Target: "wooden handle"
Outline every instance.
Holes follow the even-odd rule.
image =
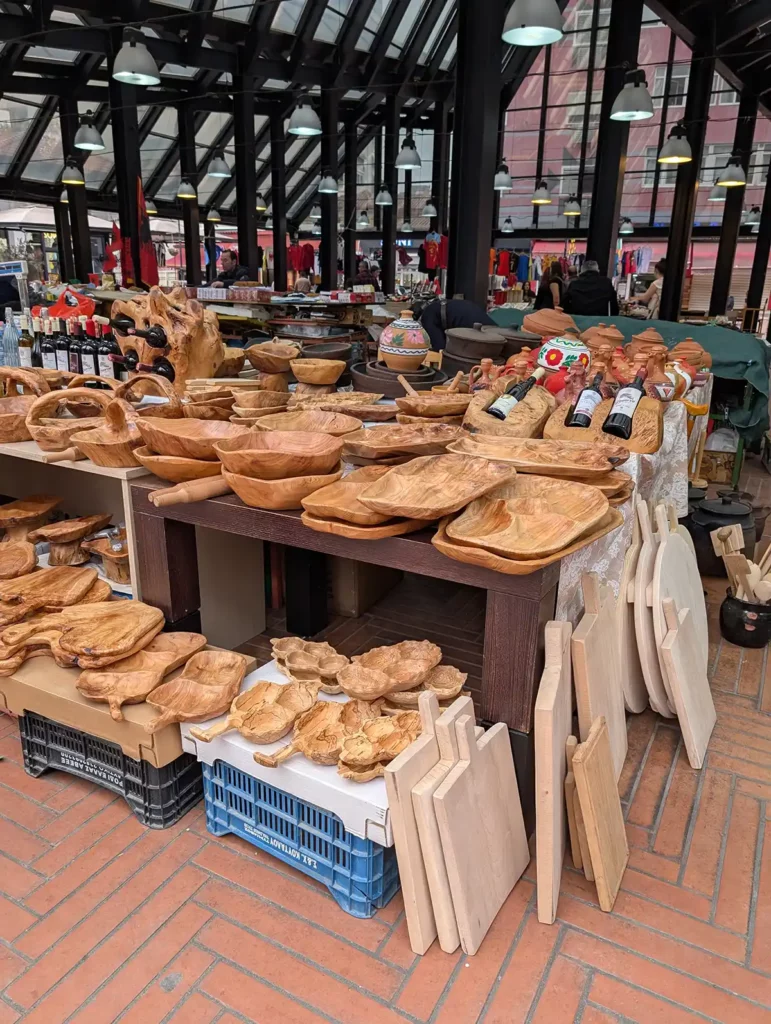
[[[110,714],[113,720],[118,721],[123,721],[124,717],[122,711],[122,698],[118,697],[108,697],[108,703]]]
[[[149,734],[153,734],[168,725],[176,723],[178,720],[174,711],[170,709],[165,709],[155,718],[145,724],[144,729]]]
[[[402,385],[407,395],[415,396],[419,394],[406,379],[403,375],[399,374],[397,377],[398,382]]]
[[[75,376],[69,381],[65,390],[71,389],[81,386],[87,382],[94,382],[107,385],[110,390],[115,391],[119,386],[119,382],[113,378],[106,378],[99,375],[89,374],[80,374]]]
[[[43,376],[35,370],[28,370],[20,368],[6,367],[0,367],[0,381],[21,384],[23,388],[31,391],[34,395],[39,396],[50,392],[50,386]],[[6,394],[9,394],[5,384]],[[17,394],[15,389],[11,394]]]
[[[665,538],[670,532],[670,523],[666,507],[662,502],[655,507],[655,518],[660,539]]]
[[[439,702],[436,693],[432,691],[427,691],[420,694],[419,699],[419,711],[421,719],[422,731],[423,735],[435,735],[435,724],[440,714]]]
[[[190,735],[200,741],[208,743],[213,739],[235,728],[229,716],[225,721],[213,726],[206,731],[197,727],[191,727],[190,731]]]
[[[67,461],[75,461],[85,459],[85,455],[78,449],[74,447],[70,447],[58,452],[44,452],[41,459],[42,463],[51,464]]]
[[[294,741],[283,747],[273,755],[264,754],[258,751],[253,754],[253,758],[256,763],[266,767],[276,767],[295,753],[296,747]]]
[[[157,507],[165,507],[176,504],[192,503],[210,498],[222,496],[232,493],[232,489],[224,478],[216,476],[186,482],[167,488],[159,489],[148,494],[148,499]]]
[[[458,389],[463,376],[463,371],[459,370],[456,374],[448,388],[448,392],[456,392]]]
[[[115,392],[115,397],[126,398],[130,395],[135,385],[141,381],[147,381],[160,396],[168,399],[170,405],[176,408],[181,408],[180,400],[172,384],[166,378],[150,373],[138,373],[118,386]]]
[[[63,401],[71,402],[77,399],[90,402],[106,408],[112,400],[114,393],[85,388],[75,388],[50,392],[36,399],[29,409],[26,419],[27,427],[39,425],[40,419],[49,414],[49,411]]]
[[[462,761],[472,762],[475,758],[476,750],[475,727],[475,721],[473,717],[468,714],[459,718],[456,723],[456,733],[458,744],[459,760]]]

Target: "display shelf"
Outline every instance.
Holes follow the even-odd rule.
[[[45,453],[34,440],[21,442],[0,444],[0,455],[6,455],[48,465],[61,466],[78,471],[125,481],[148,475],[149,471],[141,466],[122,468],[115,468],[101,467],[86,459],[54,463],[46,463],[43,457]]]

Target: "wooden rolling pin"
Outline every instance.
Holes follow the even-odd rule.
[[[71,461],[84,460],[86,457],[79,449],[73,446],[57,452],[43,452],[41,460],[43,463],[50,464],[66,461]]]
[[[157,507],[162,507],[185,503],[192,503],[210,498],[222,496],[233,493],[231,488],[222,476],[204,478],[181,483],[171,487],[159,489],[148,493],[148,500]]]

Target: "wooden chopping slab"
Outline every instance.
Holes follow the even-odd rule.
[[[620,775],[627,752],[627,736],[623,692],[618,664],[616,606],[615,598],[608,587],[600,587],[598,576],[594,572],[582,575],[582,585],[585,613],[573,634],[571,644],[580,733],[582,740],[588,738],[592,724],[597,717],[604,716],[608,724],[616,780]]]
[[[642,544],[639,520],[636,513],[632,512],[633,526],[632,538],[625,556],[616,608],[619,664],[619,669],[626,708],[633,713],[641,713],[648,705],[648,694],[642,670],[635,632],[634,609],[634,580]]]
[[[10,580],[31,573],[37,565],[37,557],[34,545],[26,541],[19,541],[0,544],[0,581]]]
[[[571,659],[570,644],[572,629],[570,623],[552,621],[545,626],[545,664],[535,705],[535,721],[536,829],[538,920],[544,924],[553,924],[556,917],[562,867],[566,845],[565,812],[566,743],[571,732],[572,713]]]
[[[654,711],[666,717],[675,717],[669,705],[658,657],[658,649],[654,631],[652,611],[648,604],[648,589],[653,580],[658,538],[652,531],[649,508],[641,498],[636,504],[642,542],[634,578],[634,614],[635,632],[641,668],[650,704]]]
[[[613,763],[610,735],[604,718],[600,717],[593,723],[586,741],[578,746],[573,758],[573,769],[600,906],[606,912],[612,911],[629,857],[628,845]]]
[[[456,724],[460,760],[434,794],[434,801],[462,948],[468,956],[476,953],[496,915],[528,864],[530,856],[519,797],[510,741],[505,723],[496,723],[476,744],[473,717],[464,715]]]
[[[668,631],[662,644],[661,651],[691,768],[702,768],[709,740],[716,721],[716,713],[707,675],[700,667],[701,661],[699,648],[700,640],[694,627],[690,609],[684,608],[678,612],[675,602],[667,597],[662,603]]]
[[[61,566],[36,571],[24,576],[0,584],[0,627],[19,622],[28,614],[42,608],[74,605],[88,593],[97,578],[96,570],[88,567]]]
[[[663,422],[664,402],[644,396],[640,401],[634,416],[632,436],[628,441],[605,434],[602,430],[602,425],[610,412],[614,399],[603,400],[597,407],[593,415],[591,427],[587,428],[564,426],[570,403],[564,403],[554,411],[544,426],[543,433],[544,438],[556,440],[610,441],[635,453],[650,454],[658,452],[663,440]]]

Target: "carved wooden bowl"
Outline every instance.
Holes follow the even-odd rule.
[[[438,646],[428,641],[404,641],[398,644],[376,648],[353,658],[351,665],[338,672],[338,681],[344,693],[354,699],[374,700],[394,692],[412,689],[424,681],[431,671],[441,662],[442,652]]]
[[[299,357],[300,350],[298,346],[273,342],[267,342],[251,346],[245,350],[246,357],[254,368],[268,374],[285,373],[289,371],[291,362]]]
[[[323,412],[314,410],[300,410],[281,413],[277,413],[263,418],[256,424],[257,430],[266,430],[316,432],[324,433],[339,437],[357,431],[361,428],[361,423],[355,418],[338,413]]]
[[[156,454],[148,447],[134,448],[134,455],[141,465],[160,478],[176,484],[205,477],[216,476],[220,474],[222,469],[221,463],[217,462],[173,456],[167,456]]]
[[[316,385],[328,385],[335,384],[346,368],[346,361],[308,358],[306,359],[296,359],[291,362],[291,370],[299,382]]]
[[[268,480],[252,478],[223,471],[223,476],[232,489],[245,504],[251,507],[275,510],[300,509],[302,500],[314,491],[338,480],[342,475],[342,466],[335,472],[330,474],[288,477],[283,479],[274,479]]]
[[[472,395],[467,394],[463,395],[456,394],[431,392],[422,394],[411,395],[396,399],[396,405],[401,411],[410,415],[422,417],[457,416],[464,414],[471,400]]]
[[[147,446],[159,454],[193,459],[216,460],[217,456],[214,446],[217,442],[238,437],[246,432],[243,427],[229,422],[209,421],[194,419],[158,419],[151,417],[138,419],[137,424]]]
[[[253,408],[234,405],[232,409],[231,421],[236,422],[247,420],[255,421],[268,415],[272,415],[279,411],[284,411],[287,407],[285,402],[282,407]]]
[[[289,400],[288,394],[280,392],[262,390],[248,391],[239,390],[237,397],[237,406],[243,409],[249,409],[260,410],[270,408],[276,410],[285,408]]]
[[[298,431],[252,431],[235,438],[218,442],[214,446],[215,452],[228,472],[247,477],[270,480],[330,473],[338,467],[342,449],[342,441],[328,434]]]
[[[454,666],[440,665],[430,671],[424,682],[417,687],[407,691],[391,692],[388,697],[389,703],[404,708],[418,708],[420,692],[433,691],[440,701],[453,699],[460,693],[467,678],[467,673],[462,672]]]
[[[107,407],[103,426],[77,432],[71,435],[70,440],[81,452],[96,465],[108,468],[130,468],[138,464],[133,454],[133,450],[143,445],[143,441],[134,421],[126,419],[126,411],[133,412],[128,404],[117,398]]]
[[[104,410],[113,399],[113,393],[83,388],[78,388],[68,392],[64,391],[50,392],[36,399],[28,411],[26,422],[28,430],[32,437],[44,451],[59,451],[69,446],[69,440],[73,433],[100,425],[99,417],[84,419],[72,417],[59,419],[57,415],[64,400],[87,400]]]
[[[421,734],[421,721],[419,711],[404,711],[389,717],[383,717],[365,722],[359,732],[347,738],[343,741],[340,757],[341,764],[352,767],[366,767],[391,761],[396,757]]]

